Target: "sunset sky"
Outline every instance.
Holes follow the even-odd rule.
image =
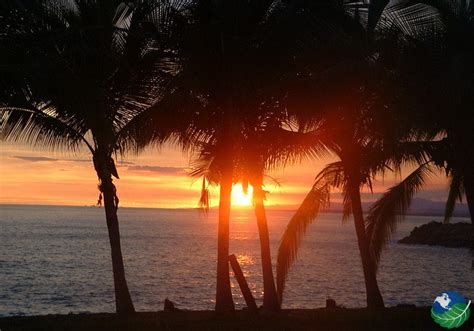
[[[84,151],[74,154],[63,152],[52,152],[26,146],[10,144],[2,142],[0,146],[0,203],[9,204],[92,205],[96,204],[98,195],[97,180],[90,155]],[[121,180],[115,180],[121,206],[137,207],[190,208],[197,206],[201,182],[188,175],[189,159],[180,152],[169,147],[159,149],[150,149],[138,157],[132,156],[118,162],[118,170]],[[266,188],[270,192],[267,197],[267,205],[280,206],[294,206],[300,203],[311,186],[315,176],[328,160],[308,161],[269,174],[273,179],[268,178]],[[433,200],[445,200],[448,183],[441,174],[431,180],[425,191],[417,196]],[[382,192],[395,182],[396,178],[391,174],[377,181],[374,195],[364,194],[364,200],[373,200]],[[250,204],[250,198],[243,196],[240,185],[233,192],[234,205]],[[211,204],[215,206],[218,202],[218,189],[211,191]],[[340,201],[340,194],[334,192],[333,201]],[[280,184],[275,184],[275,180]]]

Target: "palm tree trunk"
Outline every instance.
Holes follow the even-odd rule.
[[[254,187],[254,193],[255,213],[259,232],[261,252],[262,268],[264,288],[263,308],[273,311],[279,310],[280,306],[276,289],[275,284],[272,266],[269,233],[263,199],[264,197],[264,192],[261,187]]]
[[[223,175],[220,184],[219,218],[218,229],[218,243],[217,270],[216,293],[216,301],[215,308],[217,313],[225,313],[234,311],[234,306],[230,284],[229,265],[229,228],[232,186],[232,170],[230,167]]]
[[[124,315],[131,314],[135,312],[134,306],[130,295],[125,275],[125,272],[121,248],[119,226],[117,214],[117,199],[115,187],[110,176],[106,178],[101,179],[101,187],[104,198],[104,204],[108,231],[111,249],[112,262],[114,282],[116,306],[116,310],[119,315]]]
[[[125,275],[125,271],[121,249],[119,225],[117,216],[118,202],[115,185],[113,184],[112,175],[118,178],[117,171],[113,159],[107,151],[107,147],[99,147],[93,154],[93,161],[95,170],[100,181],[99,189],[103,195],[106,219],[111,249],[112,265],[114,282],[116,309],[117,314],[122,315],[126,315],[135,313],[134,305],[131,299]]]
[[[369,242],[367,238],[362,208],[359,186],[353,182],[348,184],[349,186],[352,210],[353,214],[359,250],[361,258],[363,270],[366,289],[367,305],[368,308],[384,308],[384,302],[377,282],[375,266],[371,257],[369,247]]]

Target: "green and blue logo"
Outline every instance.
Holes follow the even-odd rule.
[[[456,292],[452,291],[447,291],[436,297],[432,306],[431,315],[434,321],[442,327],[450,329],[460,327],[470,316],[470,307],[471,301],[467,301],[463,296]]]

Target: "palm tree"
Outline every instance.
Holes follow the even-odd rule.
[[[371,207],[367,219],[366,234],[370,242],[370,251],[377,269],[383,249],[394,233],[407,211],[414,195],[422,189],[427,179],[438,169],[444,169],[450,180],[450,189],[445,210],[445,222],[449,221],[456,202],[466,195],[472,222],[474,223],[474,206],[473,199],[474,183],[472,173],[474,160],[471,146],[474,142],[472,128],[474,124],[471,112],[473,104],[473,68],[472,61],[474,50],[472,42],[474,31],[472,23],[473,13],[473,4],[462,1],[402,1],[386,9],[389,1],[383,0],[373,0],[362,9],[368,9],[368,29],[372,39],[377,29],[390,30],[399,38],[403,39],[395,61],[396,70],[401,76],[397,90],[402,87],[406,91],[416,91],[414,98],[403,100],[404,107],[415,111],[397,112],[404,120],[412,123],[412,129],[418,133],[409,141],[402,141],[393,152],[392,162],[413,161],[418,167],[402,181],[390,189]],[[446,116],[446,109],[450,109],[450,116]],[[445,137],[439,140],[440,135]]]
[[[417,1],[402,2],[398,7],[386,9],[405,34],[411,37],[412,43],[408,54],[403,55],[408,59],[403,63],[408,63],[415,56],[424,58],[423,65],[418,64],[416,68],[400,68],[410,73],[410,82],[412,86],[419,85],[421,81],[430,83],[418,92],[423,103],[418,112],[418,118],[410,118],[422,131],[430,132],[431,136],[438,134],[444,136],[442,140],[427,142],[411,143],[417,150],[425,153],[426,157],[413,172],[398,184],[388,190],[372,207],[368,218],[372,253],[378,263],[385,244],[397,229],[398,223],[402,221],[414,195],[422,189],[427,178],[438,168],[444,169],[450,180],[450,188],[446,204],[444,221],[448,222],[454,209],[456,201],[466,196],[472,223],[474,224],[474,177],[471,172],[474,165],[474,154],[471,147],[474,142],[472,108],[474,104],[474,87],[472,83],[474,76],[474,68],[471,60],[474,55],[474,48],[471,41],[474,36],[473,15],[473,4],[460,1],[447,1],[442,0],[429,2]],[[450,109],[450,115],[446,116],[446,109]]]
[[[189,29],[189,34],[183,44],[183,55],[185,62],[180,81],[186,94],[192,94],[192,98],[201,98],[204,104],[197,118],[191,120],[192,125],[199,134],[195,135],[198,147],[194,175],[203,175],[203,197],[207,195],[205,182],[218,184],[220,188],[219,205],[218,243],[216,295],[216,309],[218,313],[233,311],[234,307],[230,285],[228,255],[229,257],[229,233],[232,185],[236,180],[235,165],[238,161],[237,157],[242,129],[242,120],[244,116],[245,96],[253,81],[247,74],[250,67],[254,67],[254,60],[250,56],[251,38],[266,8],[259,3],[242,5],[236,1],[227,2],[219,1],[212,3],[198,0],[192,8],[192,16],[194,21]]]
[[[193,175],[203,176],[203,189],[201,202],[208,202],[207,184],[220,184],[216,300],[216,311],[221,312],[234,310],[230,287],[228,256],[229,256],[229,228],[232,185],[240,181],[248,182],[245,174],[249,171],[244,164],[243,157],[246,135],[255,128],[251,122],[260,116],[259,104],[262,100],[256,91],[261,91],[262,79],[269,81],[268,72],[263,71],[268,67],[257,54],[256,39],[272,5],[272,1],[266,1],[244,4],[237,1],[219,1],[212,3],[198,0],[192,7],[193,22],[188,30],[189,34],[182,45],[182,55],[184,59],[183,70],[177,77],[178,90],[183,92],[199,106],[199,114],[187,120],[192,128],[183,131],[193,138],[197,153]],[[263,204],[259,198],[257,220],[261,239],[264,286],[264,307],[270,309],[278,309],[278,304],[271,265],[268,230],[262,213]]]
[[[472,222],[474,225],[474,176],[472,170],[474,166],[474,153],[471,147],[474,142],[474,134],[472,128],[474,124],[474,118],[471,113],[474,106],[474,66],[472,62],[474,55],[474,46],[472,42],[474,35],[474,6],[471,2],[438,0],[421,5],[416,2],[408,3],[406,8],[400,9],[397,13],[402,21],[409,22],[420,44],[427,44],[432,45],[429,56],[431,60],[427,60],[434,75],[430,89],[434,96],[433,101],[434,107],[430,112],[427,108],[422,112],[430,125],[435,129],[446,134],[444,144],[433,157],[434,163],[444,168],[451,181],[450,190],[446,206],[445,221],[448,221],[452,214],[456,200],[461,200],[464,192],[468,204]],[[408,21],[407,16],[418,8],[417,15],[420,20],[426,20],[436,27],[437,33],[420,33],[424,29],[414,20]],[[446,109],[452,109],[450,116],[446,117]],[[433,8],[437,11],[438,15],[432,15]]]
[[[439,131],[411,125],[415,118],[418,125],[424,121],[406,114],[416,114],[420,103],[413,103],[411,90],[424,91],[421,82],[407,84],[407,79],[413,71],[406,71],[406,56],[400,56],[413,42],[413,38],[406,33],[406,25],[396,21],[396,12],[402,5],[391,6],[389,12],[383,12],[389,1],[374,0],[369,3],[347,2],[344,7],[346,12],[366,26],[366,30],[352,29],[353,33],[360,32],[355,39],[355,49],[341,47],[329,48],[329,52],[337,64],[326,69],[322,67],[311,70],[306,80],[296,84],[295,90],[303,91],[304,95],[295,93],[293,108],[308,109],[297,114],[304,128],[313,124],[320,129],[326,127],[326,133],[333,131],[326,138],[327,145],[341,160],[329,165],[317,176],[312,189],[290,222],[283,237],[279,250],[277,272],[278,293],[281,298],[289,268],[296,258],[300,241],[307,227],[319,213],[329,205],[330,188],[335,187],[344,191],[344,218],[353,213],[367,290],[367,302],[369,307],[383,306],[375,275],[379,257],[373,251],[373,238],[381,233],[390,233],[391,225],[381,229],[374,229],[371,217],[364,219],[360,202],[360,188],[366,184],[370,189],[372,178],[386,169],[399,170],[404,163],[423,165],[408,181],[416,188],[422,184],[424,176],[430,172],[424,168],[431,158],[436,156],[439,164],[442,143],[430,141]],[[421,35],[434,31],[432,26],[426,23],[432,16],[420,21],[416,16],[407,14],[407,18],[426,25]],[[347,28],[351,20],[333,19],[333,24],[337,22]],[[412,61],[413,69],[419,68],[419,62]],[[353,91],[357,93],[336,93],[336,91]],[[345,40],[344,35],[331,40]],[[338,82],[349,82],[348,88]],[[322,61],[327,67],[332,60]],[[322,114],[320,109],[333,109]],[[329,119],[333,122],[330,126],[324,123]],[[351,71],[351,65],[361,71]],[[342,128],[346,129],[341,132],[333,129]],[[335,46],[329,42],[321,44]],[[324,49],[317,52],[324,55]],[[411,142],[418,139],[423,141]]]
[[[234,152],[233,161],[233,181],[230,185],[240,181],[246,193],[249,185],[253,185],[253,200],[260,240],[262,267],[262,272],[264,288],[263,307],[269,310],[278,310],[280,306],[277,296],[272,267],[269,235],[267,221],[264,204],[265,194],[263,180],[264,166],[261,161],[261,155],[256,154],[255,149],[249,154],[254,162],[251,164],[244,163],[251,160],[242,158],[242,154],[238,154],[241,150]],[[213,152],[211,148],[204,148],[201,152],[193,175],[203,177],[203,189],[201,195],[200,203],[204,208],[208,208],[209,202],[208,184],[217,185],[220,179],[215,175],[219,173],[218,163],[223,154]]]
[[[304,128],[312,127],[320,131],[326,146],[340,160],[326,166],[317,176],[314,185],[290,221],[282,237],[278,253],[277,270],[277,282],[278,294],[281,299],[290,266],[296,259],[301,239],[308,225],[329,205],[331,189],[336,188],[342,191],[344,198],[344,219],[353,216],[364,276],[367,295],[367,306],[371,308],[384,307],[384,302],[377,283],[375,264],[370,253],[370,243],[366,233],[366,220],[363,214],[360,191],[365,186],[371,190],[374,177],[400,162],[394,159],[393,152],[394,146],[400,137],[409,133],[403,128],[397,129],[392,125],[396,118],[396,109],[399,96],[393,86],[395,80],[387,68],[386,57],[391,54],[384,47],[373,54],[373,43],[369,43],[370,36],[359,22],[359,7],[351,5],[342,9],[334,10],[331,29],[327,36],[330,41],[320,43],[325,46],[317,50],[320,57],[326,55],[324,65],[316,66],[310,69],[310,75],[297,86],[305,95],[294,94],[295,106],[288,108],[304,108],[296,112]]]
[[[280,52],[285,49],[272,30],[281,19],[284,6],[270,1],[251,3],[243,5],[239,2],[210,2],[196,1],[188,6],[188,16],[182,18],[187,22],[186,33],[177,50],[182,68],[171,84],[173,90],[134,124],[140,128],[138,139],[141,146],[161,140],[161,118],[168,108],[176,112],[175,120],[168,129],[175,133],[170,136],[185,148],[191,149],[194,161],[192,175],[204,177],[200,203],[208,208],[209,199],[208,184],[220,185],[217,273],[216,309],[219,313],[234,310],[230,288],[228,259],[229,251],[229,223],[232,185],[240,181],[245,189],[250,183],[254,188],[255,211],[261,242],[261,246],[264,292],[263,305],[265,309],[278,310],[279,306],[273,275],[267,222],[264,205],[265,193],[262,181],[269,166],[288,160],[302,139],[300,135],[294,135],[285,128],[286,110],[277,103],[284,89],[279,85],[282,79],[280,70],[276,70],[289,56]]]
[[[371,188],[373,178],[388,167],[388,166],[381,154],[381,143],[373,140],[369,140],[367,136],[359,136],[354,129],[345,138],[332,142],[336,155],[341,160],[328,165],[317,175],[314,185],[295,214],[290,221],[282,237],[278,255],[277,276],[278,291],[281,297],[289,268],[296,258],[301,238],[309,224],[323,211],[329,206],[331,189],[335,188],[343,192],[344,200],[344,218],[347,219],[352,213],[354,221],[360,255],[362,263],[367,294],[367,304],[369,308],[383,307],[383,300],[377,282],[374,264],[369,251],[369,241],[365,232],[366,222],[363,214],[360,191],[364,185]]]
[[[420,81],[429,82],[426,88],[419,91],[424,104],[419,109],[419,118],[412,118],[421,129],[447,136],[431,158],[434,164],[444,168],[451,184],[445,211],[445,223],[451,216],[456,202],[465,194],[473,224],[474,224],[474,177],[471,171],[474,165],[474,154],[469,146],[474,142],[472,109],[474,104],[474,87],[472,83],[474,75],[474,67],[471,60],[474,55],[472,40],[474,36],[474,26],[472,22],[474,15],[473,3],[462,1],[452,1],[441,0],[428,2],[422,1],[403,1],[398,6],[390,7],[386,10],[399,28],[414,41],[406,62],[414,59],[414,55],[424,57],[423,65],[410,70],[412,86],[419,85]],[[446,109],[452,109],[450,116],[446,116]]]
[[[126,4],[119,1],[17,1],[7,4],[8,13],[1,19],[5,21],[0,32],[2,47],[1,63],[3,92],[1,96],[2,124],[1,129],[2,139],[50,147],[77,150],[82,144],[90,152],[99,182],[99,203],[103,198],[111,251],[117,314],[127,314],[135,312],[127,284],[122,254],[117,213],[119,200],[113,178],[119,178],[113,156],[124,151],[122,130],[133,117],[146,109],[157,100],[162,92],[162,82],[168,75],[169,67],[166,46],[155,41],[159,37],[165,38],[166,34],[163,30],[166,26],[160,15],[171,12],[171,8],[163,5],[158,12],[155,4],[144,1]],[[163,25],[145,24],[148,19]]]

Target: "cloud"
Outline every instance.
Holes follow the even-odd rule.
[[[73,162],[91,162],[91,160],[89,159],[63,159],[60,161]]]
[[[54,162],[59,161],[58,159],[46,157],[25,156],[24,156],[12,156],[12,158],[14,158],[26,161],[35,162],[47,161]]]
[[[68,162],[89,162],[92,160],[88,159],[60,159],[47,157],[37,156],[12,156],[12,158],[19,159],[24,161],[37,162],[44,162],[42,161],[51,162],[63,161]]]
[[[134,165],[135,164],[134,162],[122,161],[115,161],[115,162],[118,167]],[[64,159],[60,161],[73,162],[92,162],[92,159]]]
[[[138,165],[134,165],[136,166],[132,166],[128,167],[128,170],[133,171],[144,171],[157,173],[167,175],[185,175],[186,173],[185,168],[179,167],[166,167],[158,166]]]
[[[22,156],[16,155],[14,156],[10,156],[13,158],[25,161],[34,162],[59,162],[57,161],[68,162],[89,163],[93,161],[90,159],[60,159],[47,157],[37,156]],[[133,165],[136,163],[125,161],[118,161],[116,162],[117,166],[128,166]]]
[[[136,164],[134,162],[124,161],[116,161],[117,166],[125,166],[132,165]]]

